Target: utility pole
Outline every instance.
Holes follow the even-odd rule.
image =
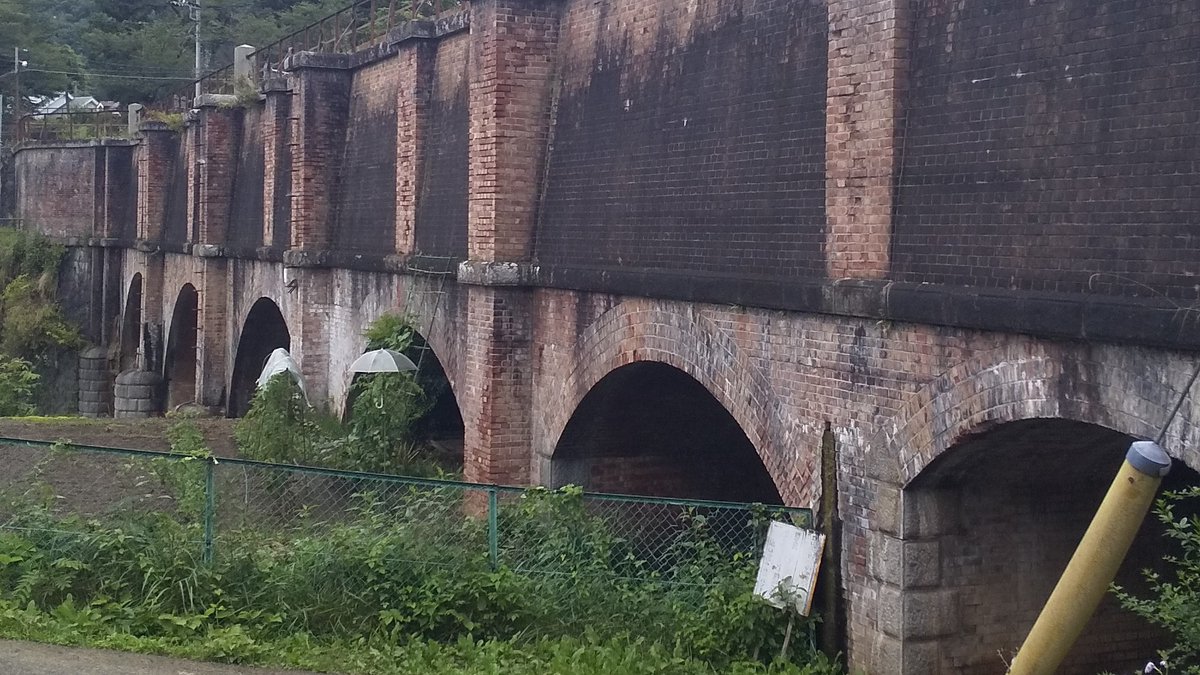
[[[195,87],[194,96],[198,99],[202,94],[202,87],[200,81],[202,75],[200,27],[200,7],[199,0],[172,0],[171,5],[188,9],[190,19],[193,23],[194,49],[194,69]]]
[[[20,71],[22,64],[20,60],[19,47],[14,47],[14,68],[15,92],[13,117],[17,124],[20,124],[20,111],[19,107],[21,102]]]

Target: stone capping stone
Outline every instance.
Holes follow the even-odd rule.
[[[229,108],[237,106],[239,100],[237,96],[228,94],[213,94],[202,94],[194,99],[193,104],[193,108],[204,108],[208,107]]]
[[[222,246],[214,244],[195,244],[192,248],[192,254],[197,257],[206,258],[216,258],[224,256],[224,250]]]
[[[539,266],[529,263],[472,261],[468,260],[461,263],[458,267],[458,281],[463,284],[489,286],[529,286],[536,285],[539,279]]]
[[[141,386],[156,385],[162,382],[162,378],[156,373],[152,371],[142,370],[128,370],[119,374],[116,378],[116,384],[121,385]]]

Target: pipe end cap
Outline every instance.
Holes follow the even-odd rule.
[[[1164,449],[1153,441],[1135,441],[1131,445],[1126,455],[1126,459],[1135,469],[1149,476],[1158,477],[1166,476],[1171,467],[1171,459]]]

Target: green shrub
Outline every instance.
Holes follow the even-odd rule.
[[[1177,552],[1163,557],[1170,570],[1166,575],[1152,570],[1142,571],[1149,588],[1148,596],[1140,597],[1114,584],[1114,591],[1122,606],[1169,633],[1173,641],[1172,645],[1162,653],[1173,673],[1200,675],[1200,520],[1195,515],[1195,505],[1200,499],[1200,486],[1183,490],[1166,492],[1156,503],[1153,513],[1165,529],[1164,536]]]
[[[450,663],[472,664],[477,657],[507,665],[530,663],[550,670],[527,672],[639,672],[628,664],[642,661],[660,668],[643,672],[837,672],[801,638],[812,625],[800,621],[786,660],[814,665],[814,670],[771,664],[780,654],[787,617],[751,597],[754,562],[721,552],[701,518],[667,538],[669,553],[652,562],[637,553],[639,542],[618,536],[610,523],[586,513],[579,490],[533,491],[503,510],[501,566],[490,566],[481,520],[461,514],[462,491],[409,487],[389,498],[359,490],[343,517],[286,526],[271,523],[269,505],[244,516],[245,526],[221,528],[213,563],[198,560],[203,523],[184,507],[190,489],[171,482],[185,474],[157,474],[177,495],[178,510],[131,510],[110,523],[54,514],[45,507],[29,503],[11,523],[16,529],[0,529],[0,634],[27,637],[4,623],[4,614],[59,627],[65,622],[102,640],[125,634],[154,645],[172,645],[225,661],[270,662],[277,644],[301,637],[320,645],[367,645],[404,663],[431,663],[451,673]],[[233,504],[223,504],[219,523],[240,521]],[[555,670],[571,663],[565,644],[579,654],[580,670]],[[377,663],[369,658],[352,671],[377,672]],[[181,473],[203,464],[177,461]]]
[[[11,416],[30,415],[34,413],[33,402],[40,377],[33,369],[32,363],[19,358],[11,358],[0,356],[0,416]]]

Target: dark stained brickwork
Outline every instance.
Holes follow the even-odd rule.
[[[441,256],[465,257],[467,248],[468,120],[468,82],[467,78],[469,35],[461,34],[442,40],[438,46],[423,138],[422,165],[416,211],[415,248],[419,253]]]
[[[1200,38],[1200,2],[1147,3],[1134,0],[1060,0],[1032,3],[1025,0],[959,3],[940,1],[921,3],[916,17],[911,90],[893,240],[893,277],[900,280],[1023,290],[1151,295],[1163,293],[1178,299],[1195,299],[1200,292],[1200,164],[1196,163],[1200,123],[1200,62],[1195,57]]]
[[[644,3],[625,0],[586,1],[565,4],[561,32],[562,79],[535,247],[539,262],[552,265],[615,266],[734,275],[823,277],[826,50],[826,4],[810,0],[772,0],[692,6],[685,3]]]
[[[394,249],[395,226],[396,98],[395,66],[391,59],[369,65],[355,72],[351,89],[349,115],[333,199],[334,209],[334,247],[343,250],[389,253]]]
[[[165,203],[165,217],[162,228],[162,238],[166,243],[181,244],[188,240],[188,169],[184,153],[185,134],[179,134],[168,142],[169,146],[166,151],[168,156],[169,177],[167,183],[167,193]]]
[[[265,168],[264,163],[263,108],[257,104],[243,109],[234,115],[234,144],[233,148],[235,167],[231,213],[226,242],[239,250],[252,249],[262,246],[264,213],[263,205]]]

